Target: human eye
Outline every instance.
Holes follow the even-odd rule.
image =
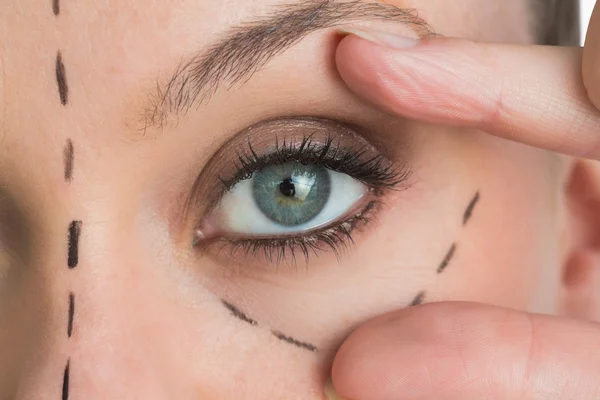
[[[308,260],[310,255],[329,250],[337,254],[353,240],[353,231],[370,220],[386,190],[405,185],[409,175],[408,166],[395,164],[363,137],[341,123],[313,118],[297,119],[271,122],[258,128],[250,129],[233,143],[227,145],[213,158],[220,167],[212,166],[209,171],[218,171],[220,189],[213,202],[196,228],[194,241],[197,247],[205,247],[217,243],[230,247],[233,253],[242,248],[244,255],[250,255],[277,263],[290,259],[295,263],[298,252]],[[223,164],[233,153],[235,156],[229,166]]]

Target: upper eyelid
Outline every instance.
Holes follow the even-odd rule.
[[[238,159],[239,148],[246,149],[249,140],[251,142],[254,150],[263,153],[270,151],[275,147],[276,141],[286,137],[292,140],[312,135],[318,141],[332,136],[338,142],[338,146],[347,147],[362,148],[371,154],[383,156],[391,165],[395,161],[389,159],[386,152],[374,145],[370,139],[375,135],[361,127],[326,118],[301,116],[265,120],[246,128],[229,140],[216,151],[201,171],[193,186],[185,208],[186,214],[192,209],[192,205],[197,202],[201,203],[200,214],[205,213],[214,206],[226,187],[220,182],[218,177],[230,175],[225,169],[233,170],[237,168],[234,164]],[[396,163],[400,171],[405,173],[409,169],[406,163]],[[215,184],[222,186],[215,191]]]
[[[334,139],[330,137],[323,143],[312,143],[312,136],[307,136],[298,141],[286,143],[285,141],[277,148],[272,153],[260,156],[255,152],[251,144],[249,144],[249,153],[238,154],[244,164],[242,168],[231,180],[223,182],[226,187],[230,188],[244,177],[257,170],[259,165],[263,164],[267,165],[294,162],[305,162],[323,165],[337,172],[352,174],[348,169],[350,162],[357,172],[360,167],[365,172],[365,176],[352,176],[366,184],[377,184],[383,186],[395,186],[397,173],[393,169],[393,163],[384,161],[382,154],[376,154],[363,160],[361,156],[366,151],[360,147],[355,149],[342,147],[335,143]],[[367,174],[374,174],[376,169],[382,172],[377,178],[378,182],[373,182]]]

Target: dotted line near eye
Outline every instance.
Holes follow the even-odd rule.
[[[479,202],[480,198],[480,192],[478,191],[471,200],[465,210],[463,214],[462,225],[466,226],[471,219],[475,208]],[[438,267],[436,271],[437,275],[443,273],[447,268],[454,257],[456,253],[458,243],[454,242],[446,254],[444,258]],[[423,303],[425,299],[426,295],[426,291],[420,291],[413,299],[410,303],[409,307],[417,306]]]
[[[232,304],[222,299],[222,304],[230,311],[232,315],[241,320],[253,326],[257,326],[258,324],[257,320],[252,319],[249,317],[243,312]]]
[[[456,251],[456,243],[453,243],[450,248],[437,270],[437,273],[440,274],[447,268],[454,255]]]
[[[309,343],[299,341],[278,331],[271,331],[272,334],[278,339],[295,346],[312,352],[316,352],[317,351],[317,347]]]
[[[477,192],[472,199],[464,212],[463,217],[463,226],[466,226],[469,221],[471,218],[474,210],[480,199],[480,194],[481,193]]]
[[[318,351],[318,348],[314,345],[307,342],[303,342],[298,340],[293,337],[276,330],[271,330],[271,334],[278,339],[284,342],[292,345],[299,348],[313,352]],[[259,323],[255,320],[251,318],[237,307],[223,299],[221,299],[221,303],[223,304],[226,309],[230,311],[231,315],[252,326],[259,326]]]

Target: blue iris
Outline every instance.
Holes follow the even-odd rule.
[[[265,216],[274,222],[286,226],[294,226],[303,224],[310,221],[322,211],[328,201],[331,190],[331,179],[327,169],[318,165],[304,165],[297,163],[289,163],[280,165],[271,165],[258,172],[254,173],[252,190],[255,203]]]

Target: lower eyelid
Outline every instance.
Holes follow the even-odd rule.
[[[223,260],[230,267],[237,266],[245,270],[250,267],[259,269],[266,265],[297,265],[304,257],[304,262],[308,265],[310,255],[314,255],[324,251],[332,253],[338,259],[356,243],[354,235],[365,233],[363,229],[372,223],[383,204],[379,198],[371,195],[352,212],[346,215],[330,225],[318,230],[306,232],[300,235],[272,237],[251,237],[221,236],[198,242],[196,246],[198,251],[212,253],[218,260]]]

